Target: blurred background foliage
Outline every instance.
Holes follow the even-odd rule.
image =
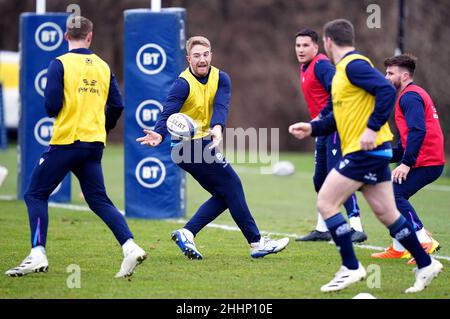
[[[337,18],[346,18],[353,22],[356,30],[356,44],[360,52],[371,58],[377,68],[384,73],[383,62],[385,57],[392,56],[397,45],[397,36],[399,9],[399,0],[338,0],[332,1],[318,0],[162,0],[163,7],[186,7],[188,16],[187,36],[204,35],[212,41],[214,55],[213,64],[230,74],[232,81],[232,103],[228,123],[228,127],[276,127],[280,129],[280,150],[312,150],[313,139],[300,143],[287,133],[287,126],[297,120],[309,120],[306,107],[299,85],[299,66],[294,53],[294,38],[297,31],[304,27],[310,27],[322,34],[322,26],[326,21]],[[450,8],[448,0],[406,0],[405,52],[412,53],[419,58],[415,81],[430,93],[437,107],[445,136],[450,134],[450,83],[448,79],[450,68]],[[123,65],[123,11],[132,8],[146,8],[150,6],[150,0],[47,0],[47,12],[66,11],[66,7],[73,2],[81,6],[81,14],[94,21],[94,40],[92,49],[109,63],[122,85]],[[20,12],[35,12],[35,0],[0,0],[0,50],[18,51],[19,21]],[[378,4],[381,9],[381,27],[371,29],[366,25],[369,14],[367,8],[369,4]],[[116,142],[122,141],[122,122],[111,137]],[[446,137],[446,151],[450,151],[450,142]]]

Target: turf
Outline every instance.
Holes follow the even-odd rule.
[[[206,227],[196,238],[197,246],[206,259],[199,261],[187,260],[170,239],[170,232],[183,225],[174,221],[163,221],[127,219],[137,242],[148,251],[149,257],[137,270],[131,280],[114,279],[114,274],[118,271],[122,258],[121,249],[110,232],[94,213],[55,208],[49,208],[50,219],[47,252],[50,264],[48,273],[15,278],[0,275],[0,298],[231,298],[350,298],[361,292],[368,292],[378,298],[449,298],[450,274],[447,269],[450,265],[449,260],[442,260],[445,270],[423,293],[409,296],[401,292],[413,283],[412,267],[405,264],[406,260],[375,260],[370,258],[372,250],[357,248],[357,256],[368,269],[381,269],[380,273],[369,272],[369,281],[359,283],[339,293],[324,294],[318,288],[331,279],[339,265],[340,259],[334,245],[326,243],[299,243],[292,240],[285,251],[256,260],[250,258],[248,245],[240,232]],[[294,234],[305,234],[315,226],[315,195],[312,184],[313,158],[311,154],[283,153],[281,159],[293,161],[297,172],[289,178],[258,174],[257,165],[234,165],[242,179],[250,208],[260,229],[271,232]],[[0,199],[0,270],[4,271],[20,262],[29,253],[29,232],[26,208],[22,201]],[[450,256],[450,220],[448,214],[450,203],[450,178],[441,177],[434,185],[442,186],[422,190],[412,200],[427,227],[442,246],[439,255]],[[124,204],[123,185],[123,150],[121,146],[109,145],[105,152],[103,164],[107,190],[114,203],[122,209]],[[386,230],[374,217],[359,194],[363,223],[369,238],[365,245],[386,246],[391,242]],[[14,195],[16,191],[16,149],[14,145],[0,153],[0,164],[9,168],[9,176],[0,190],[0,195]],[[192,179],[188,178],[188,219],[208,196]],[[67,268],[73,264],[80,266],[80,288],[69,288],[73,275]],[[78,182],[73,178],[73,204],[86,205],[79,195]],[[235,226],[227,211],[214,223]],[[380,287],[371,288],[379,277]]]

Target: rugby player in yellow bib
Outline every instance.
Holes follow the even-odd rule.
[[[389,229],[391,236],[398,240],[416,259],[418,267],[415,284],[404,292],[409,293],[422,291],[442,269],[442,264],[428,255],[421,246],[412,225],[399,213],[395,203],[389,165],[392,154],[391,143],[392,135],[387,122],[395,102],[396,90],[372,64],[369,59],[355,51],[353,25],[347,20],[339,19],[327,23],[324,28],[323,40],[326,52],[336,66],[336,72],[332,82],[332,111],[325,118],[307,123],[296,123],[289,127],[290,133],[300,139],[309,136],[319,136],[328,134],[337,128],[340,137],[343,157],[334,169],[330,172],[318,194],[317,207],[324,219],[342,258],[342,266],[329,283],[321,287],[321,291],[325,292],[341,290],[366,277],[366,271],[355,255],[351,240],[351,230],[338,208],[353,192],[360,190],[378,219]]]
[[[47,272],[48,262],[45,251],[48,225],[48,198],[53,191],[69,172],[73,172],[78,179],[85,199],[90,209],[99,216],[112,232],[123,249],[124,257],[121,267],[116,277],[127,277],[132,275],[137,265],[143,261],[147,255],[133,240],[133,236],[123,216],[107,196],[104,184],[101,163],[107,132],[114,128],[123,110],[122,97],[116,80],[107,63],[89,50],[93,35],[93,25],[91,21],[81,16],[68,19],[65,37],[69,46],[69,52],[57,58],[50,63],[47,74],[48,79],[45,91],[45,106],[48,116],[55,117],[53,133],[48,149],[42,156],[34,169],[29,187],[24,197],[28,210],[31,233],[31,242],[32,248],[29,256],[19,266],[6,271],[7,276],[21,276],[35,272]]]
[[[170,115],[179,112],[186,114],[198,123],[199,129],[192,141],[182,142],[173,141],[172,158],[179,167],[192,175],[211,196],[197,211],[184,227],[173,232],[172,238],[187,257],[191,259],[202,259],[203,257],[195,245],[194,238],[201,229],[211,222],[227,209],[244,235],[251,248],[251,257],[256,258],[279,252],[287,246],[290,238],[284,238],[277,240],[271,240],[267,237],[262,237],[247,205],[242,184],[239,177],[223,156],[218,147],[222,139],[222,131],[225,127],[231,95],[231,80],[226,73],[210,65],[212,56],[210,41],[203,36],[196,36],[189,39],[186,44],[188,68],[181,73],[172,86],[164,105],[163,111],[155,126],[155,131],[143,130],[146,135],[137,139],[141,144],[153,147],[159,145],[164,137],[168,135],[166,121]]]

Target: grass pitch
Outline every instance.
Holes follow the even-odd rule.
[[[196,245],[206,258],[200,261],[186,259],[170,238],[170,232],[183,225],[174,221],[162,221],[127,219],[138,243],[149,253],[149,257],[137,270],[131,280],[114,279],[114,274],[118,271],[122,258],[121,249],[108,229],[94,213],[50,207],[47,251],[50,272],[43,274],[34,274],[19,278],[11,278],[0,274],[0,298],[239,298],[351,298],[361,292],[367,292],[378,298],[449,298],[450,284],[449,259],[441,259],[445,270],[423,293],[408,296],[402,292],[414,282],[412,266],[406,266],[406,260],[377,260],[369,258],[373,250],[356,248],[357,256],[369,270],[369,279],[338,293],[322,294],[319,287],[330,280],[340,265],[340,258],[334,245],[326,243],[298,243],[292,239],[285,251],[256,260],[250,258],[248,245],[240,232],[206,227],[196,238]],[[260,229],[274,233],[305,234],[313,228],[316,222],[315,203],[316,195],[312,186],[313,158],[311,154],[283,153],[280,158],[292,161],[296,166],[296,174],[289,177],[280,177],[258,174],[255,165],[234,165],[242,179],[249,206]],[[20,263],[29,251],[29,227],[25,204],[15,200],[0,200],[0,268],[2,272]],[[442,245],[439,255],[450,256],[450,178],[441,177],[431,188],[423,189],[412,200],[426,227]],[[121,146],[108,145],[104,157],[103,166],[107,190],[111,199],[121,210],[124,206],[123,183],[123,150]],[[369,238],[365,245],[386,246],[391,242],[387,231],[374,217],[360,194],[359,199],[364,226]],[[9,168],[9,176],[0,190],[0,196],[16,194],[16,148],[12,146],[6,151],[0,151],[0,164]],[[209,195],[189,176],[188,181],[188,219]],[[79,196],[78,181],[73,178],[72,204],[87,206]],[[73,271],[70,265],[78,265],[80,270],[80,288],[73,288]],[[236,226],[226,211],[214,223],[223,225]]]

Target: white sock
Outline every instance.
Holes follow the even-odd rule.
[[[31,256],[35,257],[33,256],[45,255],[46,251],[44,247],[42,246],[36,246],[31,249],[30,256]]]
[[[393,248],[397,251],[398,251],[402,252],[406,250],[402,244],[396,239],[394,237],[393,242]]]
[[[137,245],[132,238],[128,239],[122,246],[122,247],[124,255],[128,255],[127,254],[134,250]]]
[[[260,241],[252,243],[249,245],[253,248],[257,248],[261,246],[262,246],[263,238],[262,236],[260,240]]]
[[[324,232],[328,231],[328,229],[324,220],[321,214],[318,211],[318,215],[317,224],[315,229],[320,232]]]
[[[356,231],[363,232],[363,230],[361,222],[361,218],[359,216],[357,217],[350,217],[349,220],[351,228],[352,228]]]
[[[427,243],[432,242],[432,241],[431,237],[427,234],[425,229],[423,228],[417,231],[416,230],[416,234],[420,243]]]
[[[250,244],[251,248],[255,248],[259,247],[260,243],[261,242],[254,242],[256,243],[252,243]]]

